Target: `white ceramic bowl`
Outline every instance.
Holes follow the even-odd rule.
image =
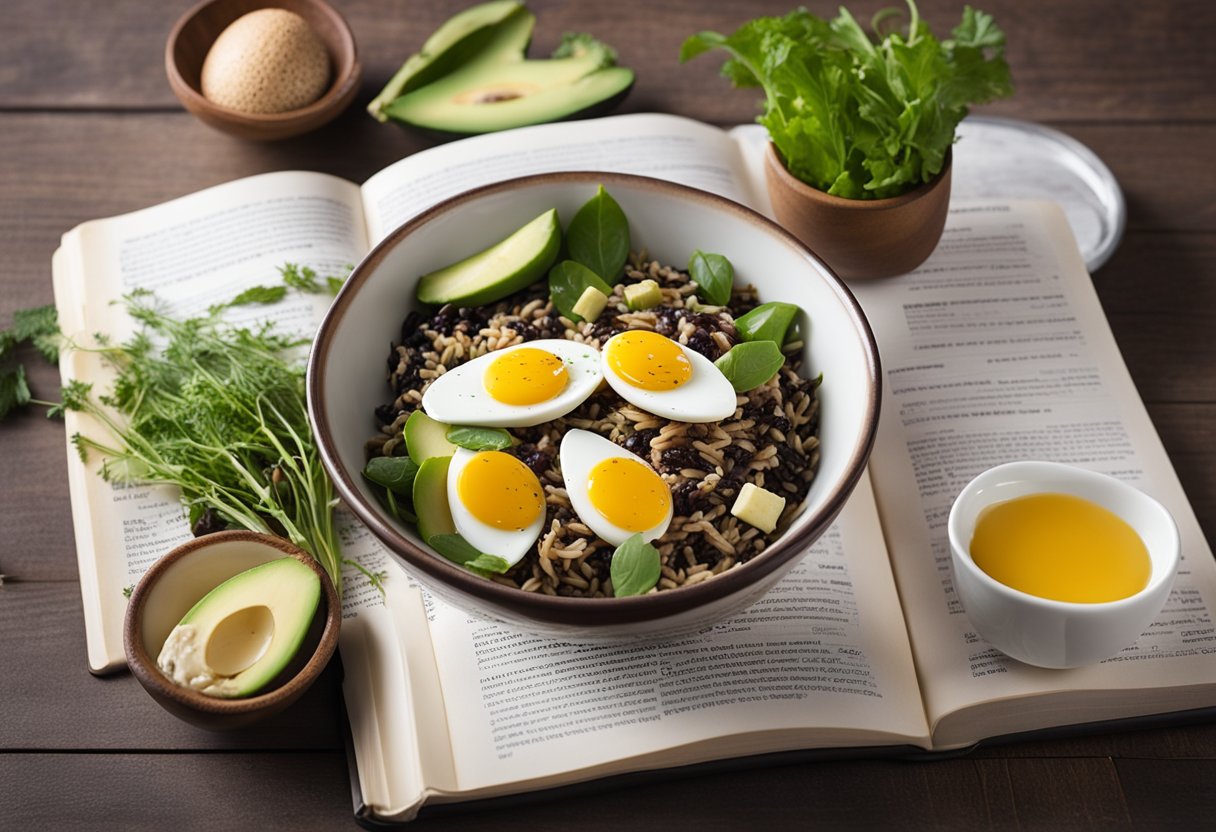
[[[321,453],[341,497],[418,580],[438,596],[474,614],[516,624],[531,631],[568,639],[667,635],[710,623],[751,603],[788,571],[835,517],[863,471],[873,441],[878,415],[878,356],[871,331],[854,297],[823,263],[783,229],[739,204],[704,192],[653,179],[601,172],[544,174],[491,185],[462,194],[418,216],[388,236],[354,270],[317,333],[308,370],[308,402]],[[687,588],[619,599],[580,599],[525,592],[478,578],[426,548],[415,530],[389,518],[359,474],[365,463],[365,442],[378,430],[372,409],[391,398],[383,366],[391,343],[400,339],[402,320],[413,307],[416,278],[496,242],[544,211],[555,207],[565,223],[602,183],[622,207],[630,223],[632,244],[664,262],[682,267],[696,248],[721,253],[734,264],[737,281],[755,284],[762,299],[794,302],[807,312],[804,372],[825,375],[820,397],[821,463],[802,513],[780,539],[759,556],[711,580]]]
[[[996,648],[1022,662],[1048,668],[1068,668],[1093,664],[1114,656],[1137,639],[1162,608],[1173,584],[1180,556],[1179,534],[1171,514],[1157,501],[1135,488],[1112,477],[1060,463],[1025,461],[1001,465],[983,472],[965,487],[949,512],[948,527],[956,591],[976,631]],[[1082,497],[1116,514],[1131,526],[1144,541],[1151,560],[1150,580],[1139,593],[1116,601],[1100,603],[1072,603],[1046,599],[1015,590],[995,580],[976,565],[969,554],[978,515],[989,505],[1036,493],[1061,493]]]

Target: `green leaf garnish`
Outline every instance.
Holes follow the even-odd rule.
[[[768,302],[753,309],[735,320],[735,327],[742,341],[747,342],[766,340],[771,341],[781,347],[786,343],[790,327],[800,310],[797,305],[781,302]]]
[[[656,585],[661,574],[661,556],[656,548],[643,540],[640,534],[634,534],[617,547],[613,554],[610,565],[610,573],[614,596],[619,597],[639,595],[646,593]]]
[[[611,295],[613,290],[602,278],[582,264],[571,260],[558,262],[549,272],[548,277],[550,296],[554,305],[562,316],[576,323],[584,319],[572,310],[587,287],[593,287],[607,295]]]
[[[785,358],[777,344],[769,340],[738,343],[714,362],[730,382],[737,393],[747,392],[762,385],[772,378],[784,364]]]
[[[25,405],[30,401],[31,395],[26,379],[24,366],[19,364],[0,370],[0,419],[4,418],[12,409]]]
[[[628,257],[630,246],[630,235],[628,222],[620,206],[600,185],[597,194],[580,208],[571,221],[566,231],[565,241],[571,258],[589,269],[609,283],[614,282],[621,272]],[[604,294],[611,294],[610,287]]]
[[[506,560],[500,557],[483,553],[458,534],[437,534],[431,536],[426,542],[444,557],[453,562],[479,573],[504,574],[510,567]]]
[[[276,303],[284,299],[288,290],[286,286],[253,286],[241,292],[226,304],[231,307],[258,304],[271,304]]]
[[[419,469],[418,465],[407,456],[390,456],[388,457],[375,457],[369,460],[362,473],[366,479],[399,495],[410,497],[414,479]]]
[[[688,269],[692,278],[698,285],[697,293],[711,305],[722,306],[729,304],[733,283],[733,267],[727,258],[719,254],[705,253],[698,250],[691,255],[688,265]]]
[[[479,451],[500,450],[511,445],[511,436],[505,429],[470,426],[453,426],[446,431],[446,439],[453,444],[472,451]]]
[[[879,31],[879,23],[890,19],[890,14],[876,17],[873,39],[843,7],[830,22],[801,9],[782,17],[761,17],[750,21],[728,36],[706,31],[692,36],[682,45],[681,60],[689,60],[712,49],[722,48],[730,55],[721,71],[736,87],[763,86],[766,110],[760,118],[793,176],[829,194],[856,199],[888,198],[906,192],[940,173],[957,127],[970,106],[1013,94],[1009,69],[1003,57],[1005,37],[989,15],[967,7],[951,38],[938,42],[910,0],[906,31]]]

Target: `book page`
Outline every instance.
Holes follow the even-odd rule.
[[[1216,603],[1216,564],[1125,366],[1062,213],[1053,203],[954,203],[942,242],[928,262],[910,276],[851,284],[877,335],[884,372],[882,415],[871,471],[931,721],[976,703],[1062,691],[1091,692],[1085,697],[991,709],[999,724],[962,726],[934,736],[937,743],[953,744],[1016,730],[1216,704],[1216,692],[1209,688],[1203,701],[1188,686],[1216,681],[1216,638],[1211,611]],[[1065,462],[1116,476],[1156,497],[1173,513],[1182,537],[1182,564],[1164,611],[1136,643],[1100,665],[1072,670],[1045,670],[1024,665],[999,653],[973,632],[953,588],[946,520],[954,498],[968,481],[990,466],[1023,458]],[[1160,688],[1176,688],[1175,693],[1104,699],[1093,692]]]
[[[435,602],[432,631],[449,724],[459,789],[466,794],[507,784],[523,789],[560,776],[562,782],[629,770],[795,748],[927,742],[927,730],[906,637],[868,482],[863,479],[838,520],[796,568],[751,608],[696,635],[666,641],[587,644],[560,643],[505,626],[472,619],[455,608]]]
[[[177,317],[197,314],[253,285],[279,285],[277,267],[288,261],[313,267],[322,275],[342,274],[368,250],[358,189],[347,181],[323,174],[292,172],[261,175],[229,183],[131,214],[86,223],[66,234],[54,261],[56,304],[63,333],[87,346],[98,332],[119,340],[132,334],[134,326],[116,300],[136,289],[149,289]],[[113,486],[96,475],[101,461],[95,453],[86,465],[70,450],[69,479],[85,603],[90,667],[96,673],[124,667],[121,627],[125,605],[124,588],[133,585],[154,560],[191,535],[174,489],[149,486]],[[272,316],[280,332],[310,335],[328,306],[330,297],[289,293],[287,300],[273,306],[251,306],[230,310],[230,320],[248,323]],[[102,392],[110,375],[94,354],[68,351],[61,363],[63,378],[90,381]],[[78,413],[66,414],[67,435],[98,430]]]
[[[636,114],[539,126],[474,137],[422,151],[392,165],[373,176],[362,187],[371,243],[375,244],[396,227],[439,202],[472,188],[525,175],[547,172],[581,170],[623,172],[665,179],[716,193],[750,206],[755,200],[736,145],[723,130],[688,119],[668,115]]]

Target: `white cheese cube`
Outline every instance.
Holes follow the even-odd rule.
[[[785,506],[786,498],[746,482],[740,491],[734,504],[731,509],[731,514],[766,533],[773,531]]]
[[[573,307],[574,313],[587,321],[595,321],[607,306],[608,296],[598,289],[592,286],[588,286],[581,295]]]

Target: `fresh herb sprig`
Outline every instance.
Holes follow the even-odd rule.
[[[950,39],[938,41],[921,18],[914,2],[908,0],[909,20],[906,32],[882,32],[882,24],[898,12],[882,11],[872,20],[873,40],[844,7],[830,22],[801,9],[782,17],[762,17],[750,21],[728,36],[713,32],[696,33],[684,42],[679,59],[686,61],[719,47],[730,54],[721,72],[737,87],[763,87],[765,113],[759,117],[793,175],[826,193],[852,199],[887,198],[907,191],[940,173],[959,122],[967,115],[968,106],[1012,95],[1012,82],[1003,54],[1005,37],[990,15],[967,6]]]
[[[309,341],[276,334],[269,323],[252,329],[224,323],[220,309],[183,321],[169,316],[147,292],[134,292],[123,299],[126,310],[141,329],[121,346],[104,341],[94,349],[117,373],[109,392],[95,395],[90,384],[72,380],[62,391],[63,408],[91,415],[100,427],[99,434],[74,434],[73,441],[82,457],[95,452],[103,455],[102,476],[111,481],[166,483],[180,487],[183,503],[195,514],[209,508],[232,525],[284,536],[317,557],[341,592],[341,554],[332,515],[337,501],[312,436],[305,405],[303,368],[292,352]]]
[[[25,366],[16,359],[16,351],[24,344],[29,344],[49,362],[57,364],[61,339],[55,307],[48,305],[14,312],[11,328],[0,331],[0,421],[15,409],[31,403],[50,405],[54,404],[33,399],[27,380]]]

